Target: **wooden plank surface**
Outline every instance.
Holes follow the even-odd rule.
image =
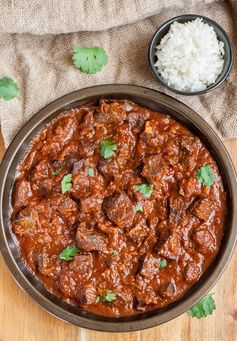
[[[50,315],[35,303],[16,285],[0,255],[0,341],[123,341],[200,341],[237,341],[237,281],[236,277],[237,265],[237,249],[235,252],[229,265],[224,274],[216,286],[212,290],[215,294],[217,309],[212,316],[202,320],[192,319],[185,314],[159,327],[140,332],[119,334],[95,332],[79,328],[68,324]],[[227,140],[225,144],[232,157],[237,168],[237,140]],[[3,154],[3,142],[0,138],[0,153]]]

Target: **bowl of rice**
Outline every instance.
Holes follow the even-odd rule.
[[[223,83],[229,74],[233,63],[233,53],[231,43],[225,31],[216,23],[212,20],[206,17],[197,15],[182,15],[171,19],[163,24],[155,33],[152,38],[149,49],[149,63],[154,76],[160,83],[173,92],[184,95],[200,95],[216,88]]]

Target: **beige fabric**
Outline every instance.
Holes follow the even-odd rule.
[[[185,5],[186,11],[192,11],[194,5],[210,3],[219,0],[124,0],[33,0],[0,0],[0,31],[12,33],[54,34],[66,33],[82,31],[98,31],[134,22],[156,14],[163,10],[183,8]]]
[[[43,0],[26,0],[6,1],[0,0],[0,77],[7,75],[16,79],[21,89],[21,100],[15,99],[8,102],[0,100],[0,115],[3,134],[7,145],[23,124],[35,113],[41,108],[56,98],[74,90],[93,85],[111,83],[126,83],[142,85],[169,93],[154,80],[148,66],[147,57],[147,51],[151,37],[158,26],[168,19],[183,13],[193,13],[205,15],[217,21],[227,32],[236,51],[237,41],[234,25],[236,18],[227,1],[175,0],[162,1],[138,0],[84,0],[61,0],[47,1],[48,5],[42,5]],[[223,138],[230,137],[237,137],[236,107],[237,99],[236,81],[237,77],[237,67],[235,63],[228,80],[220,88],[205,95],[192,97],[176,96],[204,117]],[[109,63],[101,72],[95,75],[87,75],[82,73],[73,66],[71,61],[72,47],[78,43],[88,46],[103,46],[109,55]],[[80,30],[98,30],[98,32],[85,32],[55,35],[33,35],[28,33],[20,34],[7,34],[7,32],[57,33]],[[118,27],[114,27],[128,22],[131,24]],[[159,14],[144,18],[155,12]],[[135,11],[130,14],[130,7]],[[144,19],[132,23],[137,19]],[[113,27],[104,31],[100,30]]]

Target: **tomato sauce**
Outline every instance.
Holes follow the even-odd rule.
[[[63,113],[45,127],[34,139],[25,159],[19,167],[19,176],[15,181],[12,199],[13,210],[12,219],[12,228],[17,237],[22,255],[27,265],[47,289],[69,303],[100,315],[119,317],[132,315],[166,306],[182,297],[188,289],[196,283],[211,263],[219,250],[223,234],[226,211],[226,197],[221,178],[215,161],[201,141],[182,125],[167,115],[151,111],[126,100],[100,100]]]

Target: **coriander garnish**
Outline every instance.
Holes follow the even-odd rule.
[[[108,63],[108,57],[103,48],[99,47],[90,48],[86,47],[82,47],[81,45],[78,45],[74,47],[73,52],[73,61],[74,65],[82,71],[82,72],[90,74],[94,74],[100,71],[101,71],[102,67]]]
[[[112,254],[114,255],[118,255],[120,253],[116,250],[112,250]]]
[[[167,267],[167,261],[165,259],[161,259],[160,262],[160,269],[163,269]]]
[[[88,176],[93,177],[94,177],[94,172],[93,168],[88,168],[87,172]]]
[[[99,144],[100,152],[101,156],[105,159],[107,159],[111,157],[114,153],[116,151],[117,147],[116,143],[110,138],[109,138],[102,140]]]
[[[200,183],[204,184],[205,186],[209,188],[214,182],[215,178],[212,168],[208,165],[203,165],[205,166],[200,167],[196,173],[196,177]]]
[[[136,185],[135,186],[136,190],[140,192],[144,197],[149,198],[150,198],[151,194],[152,194],[154,185],[152,184],[138,184]]]
[[[61,182],[61,184],[62,194],[63,194],[70,190],[72,186],[72,174],[68,174],[64,176]]]
[[[216,305],[214,300],[212,296],[214,295],[212,294],[210,294],[208,295],[202,299],[188,310],[187,313],[189,316],[198,318],[199,319],[200,319],[209,315],[216,309]]]
[[[52,171],[51,175],[52,174],[54,176],[59,174],[60,173],[60,169],[59,169]]]
[[[73,259],[74,256],[80,252],[80,251],[77,247],[73,246],[70,246],[68,247],[61,252],[59,258],[63,260],[69,261]]]
[[[100,302],[98,301],[105,302],[111,302],[115,300],[116,300],[116,295],[113,291],[109,290],[106,290],[106,292],[104,296],[102,297],[103,296],[98,296],[96,300],[96,303]]]
[[[133,208],[134,212],[139,212],[137,211],[143,212],[143,207],[139,204],[135,205]]]
[[[0,79],[0,98],[2,98],[5,100],[10,100],[18,96],[19,94],[19,89],[17,85],[13,79],[9,77],[4,77]]]

